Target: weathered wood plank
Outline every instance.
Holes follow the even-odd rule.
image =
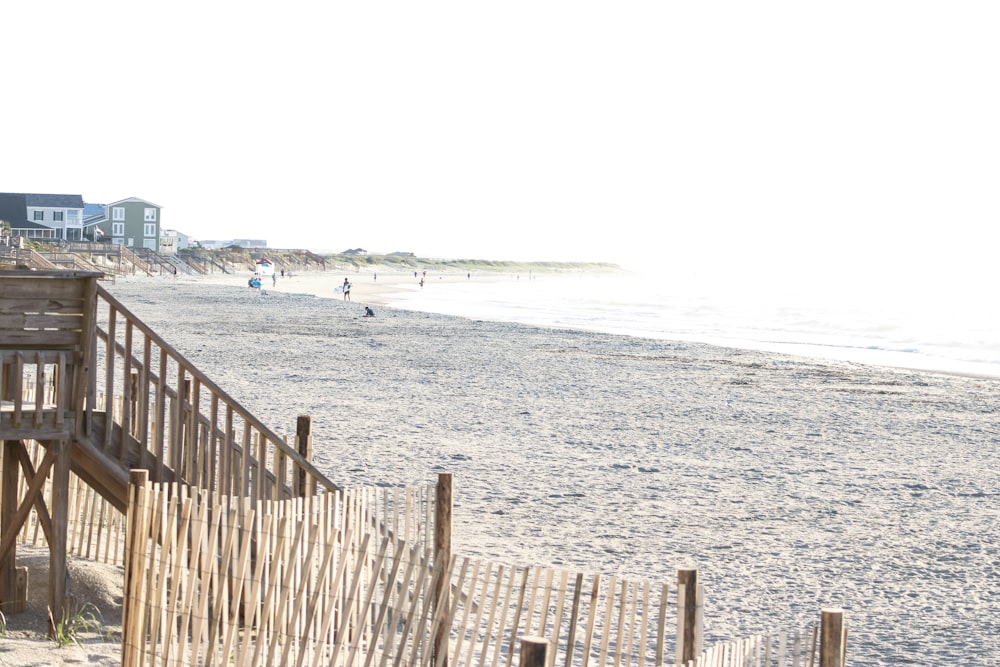
[[[42,298],[37,295],[19,298],[14,297],[7,292],[7,281],[4,285],[4,292],[0,297],[0,315],[21,313],[82,314],[84,309],[84,298],[50,299]]]
[[[59,301],[76,300],[82,301],[84,296],[84,281],[79,278],[68,278],[64,279],[56,278],[38,280],[31,276],[22,277],[4,272],[4,299],[35,299],[42,303],[51,300]]]
[[[0,313],[0,335],[5,345],[9,345],[6,334],[22,330],[54,329],[61,330],[81,331],[83,324],[82,314],[17,313]]]
[[[19,358],[29,365],[35,364],[39,358],[42,363],[49,364],[58,363],[61,355],[66,355],[66,350],[52,349],[43,349],[30,346],[26,346],[19,349],[0,349],[0,359],[5,364],[14,364]]]
[[[1,332],[5,347],[11,349],[39,349],[46,348],[73,349],[80,343],[80,331],[57,329],[45,329],[43,330],[8,330]]]
[[[64,421],[61,425],[56,423],[55,410],[47,410],[42,413],[41,423],[37,426],[31,421],[27,422],[15,423],[15,413],[5,411],[0,414],[0,439],[21,440],[37,439],[42,440],[51,440],[71,437],[75,427],[75,420],[71,418]],[[22,415],[33,415],[33,411],[29,409],[23,411]]]

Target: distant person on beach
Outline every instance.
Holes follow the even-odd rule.
[[[364,317],[374,317],[375,315],[374,311],[369,307],[367,306],[366,305],[365,310]]]
[[[283,268],[281,271],[281,277],[285,277],[285,271]]]
[[[345,278],[343,285],[344,300],[349,301],[351,300],[350,297],[351,284],[347,278]]]
[[[420,287],[422,288],[424,285],[424,281],[422,278],[419,282]]]
[[[277,278],[277,274],[273,274],[272,272],[272,282],[273,286],[276,286]]]

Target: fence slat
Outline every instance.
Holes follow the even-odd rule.
[[[123,628],[123,665],[203,664],[207,667],[272,665],[353,666],[488,667],[517,663],[518,644],[525,635],[545,638],[547,666],[643,667],[662,664],[669,587],[659,586],[660,603],[652,599],[650,583],[576,573],[539,567],[517,568],[466,558],[446,566],[446,559],[434,559],[422,544],[411,544],[391,535],[391,526],[408,525],[410,536],[424,539],[434,533],[421,526],[427,514],[418,492],[366,489],[253,503],[181,485],[146,483],[139,502],[129,504],[130,522],[147,546],[129,546],[129,566],[142,574],[131,578],[126,599],[128,611]],[[819,630],[803,635],[755,636],[715,645],[695,655],[687,665],[748,667],[811,663]],[[448,583],[450,604],[436,609],[432,601],[441,581]],[[434,639],[442,632],[451,639],[448,653],[433,652]],[[86,515],[95,504],[81,496],[80,512]]]

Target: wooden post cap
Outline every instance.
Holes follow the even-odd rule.
[[[521,656],[520,665],[523,667],[545,667],[547,658],[548,641],[544,637],[534,636],[521,636]]]

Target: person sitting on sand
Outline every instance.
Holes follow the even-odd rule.
[[[367,306],[366,305],[365,310],[364,317],[374,317],[375,315],[374,311],[369,307]]]

